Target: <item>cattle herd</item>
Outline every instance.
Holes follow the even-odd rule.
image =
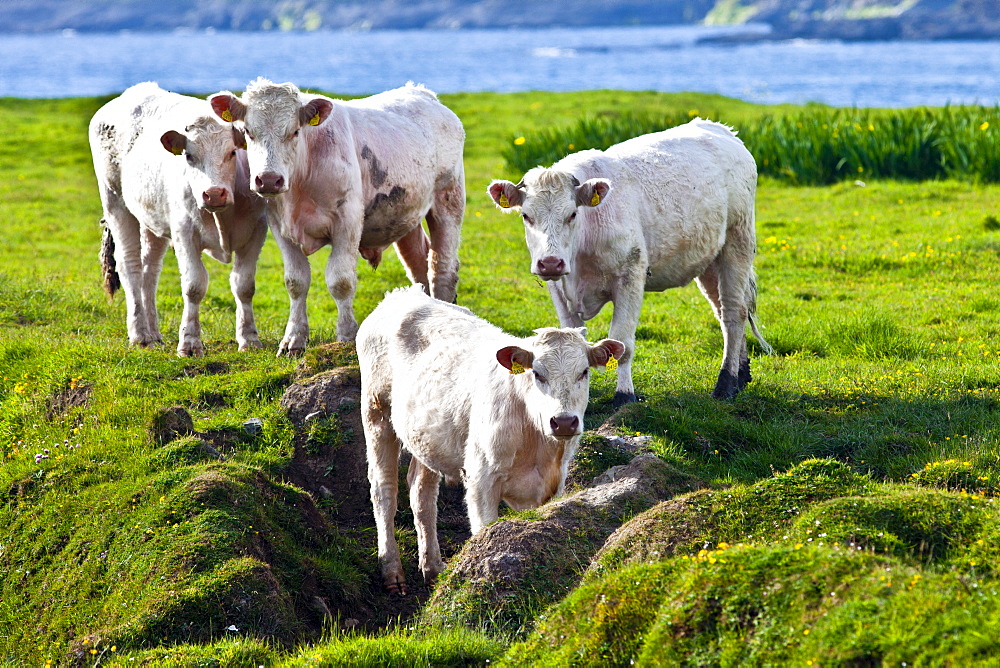
[[[547,283],[561,328],[542,327],[530,338],[515,338],[456,304],[460,231],[466,202],[462,122],[426,88],[414,84],[351,102],[302,93],[296,86],[257,79],[239,97],[226,90],[204,100],[165,91],[153,83],[136,84],[98,110],[90,124],[90,140],[104,216],[100,257],[107,291],[125,290],[129,342],[142,347],[162,342],[156,305],[157,285],[167,247],[173,245],[180,269],[184,309],[178,337],[178,356],[203,356],[199,309],[209,283],[201,252],[233,265],[229,281],[236,300],[236,337],[240,350],[261,346],[252,308],[257,261],[269,228],[281,251],[291,309],[278,355],[301,354],[308,340],[306,301],[311,275],[308,256],[329,244],[325,280],[338,308],[337,340],[356,341],[362,381],[362,412],[382,574],[388,591],[407,592],[393,530],[401,447],[412,455],[408,478],[422,576],[431,582],[443,569],[436,533],[436,502],[440,478],[462,480],[473,534],[497,518],[501,499],[514,509],[534,508],[561,492],[582,431],[591,368],[617,369],[616,405],[636,400],[631,367],[643,295],[696,281],[721,325],[725,351],[713,397],[731,398],[751,380],[746,337],[747,323],[765,351],[771,351],[755,323],[755,161],[735,134],[723,125],[698,119],[676,128],[631,139],[607,150],[577,151],[547,168],[532,168],[519,183],[495,179],[487,191],[500,210],[521,212],[533,273]],[[353,311],[358,253],[375,267],[393,244],[414,287],[392,290],[359,327]],[[610,301],[614,306],[609,338],[590,345],[583,326]]]

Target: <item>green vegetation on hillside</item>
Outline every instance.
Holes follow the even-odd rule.
[[[757,161],[759,174],[801,185],[826,185],[849,179],[884,179],[913,180],[952,179],[988,183],[1000,182],[1000,107],[951,107],[942,109],[911,109],[884,111],[813,108],[790,114],[769,114],[743,119],[734,127]],[[512,168],[523,172],[537,165],[550,165],[568,152],[594,148],[603,149],[635,136],[664,130],[686,122],[700,113],[713,120],[720,118],[718,112],[676,108],[658,116],[612,115],[583,118],[572,125],[548,129],[530,137],[517,137],[503,154]]]
[[[203,308],[205,359],[174,357],[181,302],[176,262],[170,254],[159,285],[164,347],[144,350],[127,346],[123,299],[105,299],[97,265],[101,213],[86,138],[87,121],[104,100],[0,100],[0,116],[7,138],[0,145],[0,212],[5,234],[0,250],[0,661],[14,665],[312,665],[406,665],[550,662],[820,663],[985,663],[996,659],[998,518],[994,498],[1000,486],[1000,299],[994,296],[1000,273],[1000,186],[938,172],[931,181],[882,180],[866,174],[825,186],[795,186],[780,178],[762,177],[757,201],[759,313],[775,357],[751,348],[754,382],[731,403],[708,397],[721,360],[722,336],[706,301],[693,286],[645,296],[634,373],[643,399],[615,416],[619,431],[647,436],[645,448],[710,486],[640,514],[592,563],[575,564],[580,587],[511,636],[487,624],[443,633],[407,613],[400,626],[379,629],[394,612],[379,589],[371,525],[348,526],[336,512],[345,499],[316,496],[288,482],[294,465],[344,438],[336,419],[299,432],[276,404],[300,362],[273,357],[288,314],[279,253],[270,240],[261,258],[255,307],[265,351],[236,352],[234,310],[222,264],[207,262],[212,281]],[[491,178],[519,178],[503,154],[580,125],[580,110],[612,126],[621,108],[640,118],[687,118],[693,109],[742,130],[769,119],[791,156],[823,119],[885,118],[878,113],[762,107],[713,96],[595,91],[584,93],[469,94],[441,96],[466,124],[467,201],[458,302],[519,336],[556,321],[546,288],[529,274],[521,221],[497,211],[484,191]],[[942,134],[934,150],[985,161],[1000,128],[995,109],[912,111],[912,118],[966,118],[968,134]],[[359,262],[358,317],[367,315],[387,290],[407,282],[399,261],[389,252],[377,272]],[[314,346],[334,341],[335,306],[323,287],[323,262],[317,261],[309,307]],[[587,426],[593,429],[612,414],[613,374],[594,374]],[[177,404],[191,413],[195,434],[156,439],[151,426],[164,409]],[[399,521],[405,563],[416,567],[406,510]],[[607,334],[610,308],[587,324],[592,340]],[[249,418],[262,418],[260,434],[243,430]]]

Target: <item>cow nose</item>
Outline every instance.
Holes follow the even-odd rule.
[[[280,175],[272,173],[262,173],[256,177],[255,182],[257,191],[262,194],[279,194],[284,191],[284,178]]]
[[[550,425],[553,435],[559,437],[571,437],[579,434],[579,418],[574,415],[560,415],[550,418]]]
[[[224,188],[218,187],[213,187],[203,191],[203,204],[206,209],[217,209],[225,207],[228,203],[229,197],[228,191]]]
[[[548,256],[538,260],[536,266],[536,274],[542,277],[558,277],[566,274],[566,266],[564,260],[553,256]]]

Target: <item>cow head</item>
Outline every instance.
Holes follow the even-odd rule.
[[[591,346],[585,339],[586,328],[544,328],[536,330],[537,336],[530,340],[530,347],[508,346],[497,351],[497,361],[513,374],[529,372],[533,379],[525,402],[542,432],[559,439],[568,439],[582,434],[584,413],[589,400],[589,368],[606,366],[612,358],[619,359],[624,351],[624,344],[607,338]]]
[[[556,280],[571,272],[577,244],[577,212],[580,207],[596,207],[601,205],[611,190],[610,183],[605,179],[591,179],[581,184],[573,175],[567,172],[538,167],[529,171],[518,184],[500,180],[493,181],[487,190],[490,196],[503,211],[519,210],[524,222],[527,244],[531,257],[531,272],[546,280]]]
[[[237,168],[242,159],[241,149],[245,148],[242,131],[228,124],[221,123],[211,116],[206,114],[184,128],[183,132],[172,130],[165,132],[160,139],[162,146],[168,151],[184,161],[186,179],[192,193],[199,198],[199,207],[212,213],[233,205],[236,184]]]
[[[301,141],[300,130],[322,124],[329,115],[333,107],[332,101],[321,97],[309,98],[303,95],[295,85],[290,83],[278,84],[260,78],[249,84],[241,99],[227,91],[213,95],[208,99],[216,114],[226,121],[241,122],[246,134],[251,189],[262,196],[275,196],[287,191]]]

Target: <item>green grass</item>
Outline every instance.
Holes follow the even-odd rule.
[[[801,185],[826,185],[845,180],[868,179],[927,180],[949,178],[991,183],[1000,182],[1000,108],[950,107],[939,109],[867,110],[814,107],[792,113],[743,114],[731,115],[727,111],[687,109],[680,105],[652,115],[632,112],[587,116],[570,125],[557,126],[513,139],[503,153],[510,167],[521,173],[537,165],[548,166],[570,152],[591,148],[603,149],[638,135],[664,130],[686,122],[698,114],[732,124],[757,161],[759,174]]]
[[[530,638],[507,658],[560,661],[571,654],[546,655],[549,628],[575,657],[637,657],[666,662],[757,663],[915,660],[930,663],[975,661],[1000,617],[987,545],[996,539],[993,507],[965,495],[992,497],[1000,485],[1000,299],[994,296],[1000,273],[1000,189],[980,164],[996,149],[971,142],[1000,132],[1000,121],[983,130],[970,109],[965,140],[936,143],[951,165],[966,160],[979,182],[949,171],[924,182],[859,178],[822,186],[793,186],[786,178],[762,177],[757,201],[760,320],[778,355],[766,357],[752,344],[754,383],[731,403],[709,399],[721,358],[722,336],[707,303],[693,286],[645,297],[633,374],[643,401],[619,417],[623,430],[649,435],[649,447],[672,465],[713,485],[698,514],[714,551],[720,541],[747,541],[710,565],[692,546],[649,564],[611,568],[547,612]],[[160,286],[163,348],[140,351],[127,347],[123,299],[109,302],[102,293],[97,260],[100,208],[86,140],[86,124],[103,99],[0,100],[0,118],[7,136],[0,148],[0,478],[0,661],[10,663],[135,661],[184,665],[308,664],[310,654],[378,663],[481,662],[501,655],[510,638],[487,627],[447,636],[327,636],[309,597],[316,594],[345,607],[369,604],[377,580],[373,537],[315,523],[321,510],[282,478],[292,457],[293,430],[276,405],[299,362],[273,357],[288,313],[278,250],[268,241],[260,260],[255,308],[265,350],[237,353],[227,267],[208,260],[211,283],[202,313],[207,358],[186,361],[173,357],[181,308],[177,262],[169,254]],[[503,156],[515,137],[556,137],[583,117],[607,120],[627,108],[635,118],[710,116],[735,126],[855,112],[757,106],[714,96],[599,91],[575,94],[470,94],[441,96],[466,124],[467,201],[458,302],[517,335],[557,322],[546,289],[529,274],[520,221],[497,211],[484,191],[491,178],[519,178]],[[844,466],[809,478],[824,494],[805,495],[774,537],[750,520],[786,506],[765,503],[767,490],[786,490],[783,473],[812,458],[834,459]],[[377,272],[359,262],[358,318],[367,316],[387,290],[407,282],[399,261],[389,252]],[[323,287],[322,262],[315,262],[310,311],[313,345],[335,340],[335,306]],[[170,405],[186,406],[201,437],[157,444],[148,430],[157,412]],[[595,373],[586,423],[593,428],[612,413],[613,376]],[[330,421],[314,426],[313,444],[334,440],[340,425]],[[605,337],[611,317],[609,308],[588,324],[591,339]],[[828,525],[829,544],[812,547],[809,521]],[[265,431],[254,439],[240,428],[251,417],[264,418]],[[606,462],[592,458],[580,463],[588,476]],[[203,446],[207,438],[222,450],[220,461]],[[224,630],[238,617],[242,640]],[[850,621],[862,613],[871,619],[864,629]],[[757,605],[763,592],[785,592]],[[612,610],[600,597],[622,601]]]

